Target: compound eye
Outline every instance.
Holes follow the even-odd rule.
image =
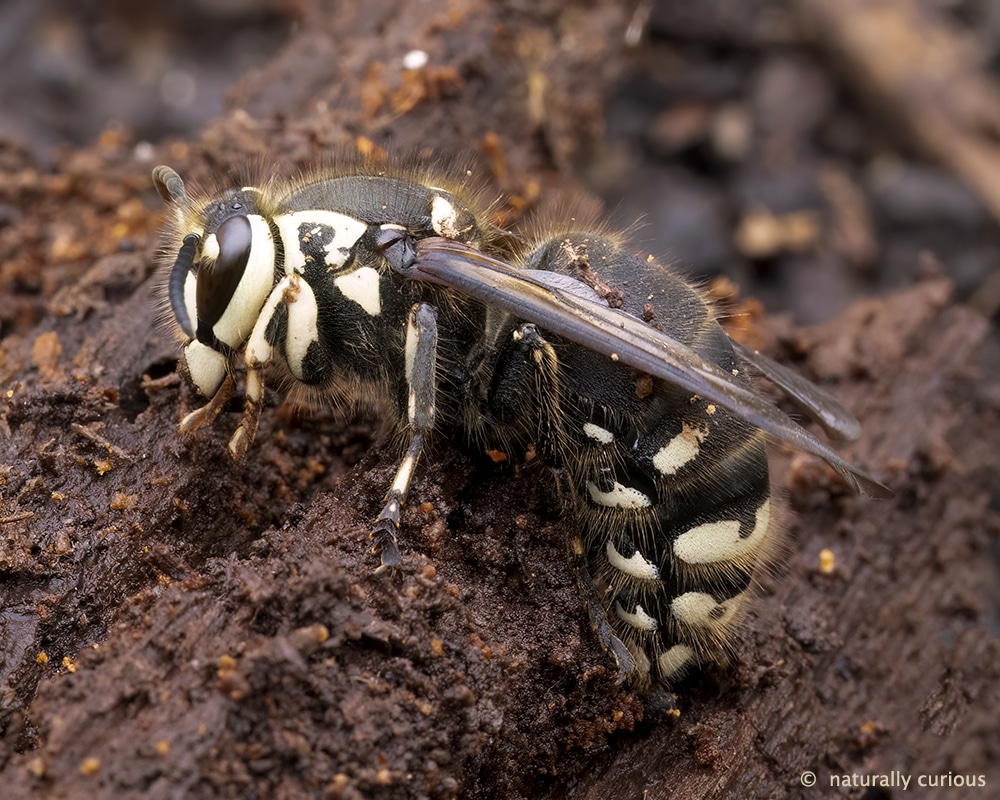
[[[219,250],[218,258],[212,263],[200,266],[197,277],[196,302],[199,328],[203,325],[211,328],[222,317],[229,305],[247,267],[252,244],[252,229],[250,221],[245,216],[233,216],[221,224],[215,234]]]
[[[411,267],[416,257],[416,252],[414,238],[406,229],[392,225],[383,225],[375,234],[375,242],[378,249],[395,270],[404,270]]]

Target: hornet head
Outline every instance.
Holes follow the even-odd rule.
[[[187,339],[184,352],[190,376],[198,391],[211,398],[219,388],[234,356],[245,345],[275,280],[275,241],[268,215],[261,210],[261,192],[253,186],[230,190],[207,200],[193,199],[187,193],[182,179],[172,168],[158,165],[153,172],[153,181],[161,197],[174,207],[176,217],[174,227],[181,242],[169,276],[168,296],[175,321]]]

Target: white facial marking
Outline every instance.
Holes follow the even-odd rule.
[[[609,540],[606,545],[606,551],[610,564],[619,571],[639,580],[657,580],[660,576],[658,567],[644,558],[638,550],[629,558],[625,558],[615,547],[613,542]]]
[[[458,227],[458,213],[450,201],[437,194],[432,200],[431,221],[434,231],[443,237],[457,240],[464,231]]]
[[[299,227],[304,224],[330,227],[334,231],[333,240],[326,246],[327,266],[332,269],[342,266],[350,256],[351,250],[367,229],[367,225],[363,222],[346,215],[331,211],[314,209],[280,215],[275,218],[285,249],[285,273],[303,272],[306,263],[299,239]]]
[[[592,501],[596,504],[611,508],[636,509],[651,506],[651,500],[647,495],[634,488],[628,487],[616,482],[610,492],[601,491],[594,482],[588,482],[587,487]]]
[[[318,311],[315,295],[307,281],[299,279],[294,301],[287,304],[288,320],[286,338],[286,350],[288,366],[295,377],[300,379],[304,378],[303,365],[309,346],[319,338],[317,321]]]
[[[586,436],[599,443],[605,445],[610,444],[614,441],[614,437],[611,431],[592,423],[588,422],[583,424],[583,431]]]
[[[677,537],[673,545],[674,552],[677,557],[689,564],[702,564],[745,559],[753,555],[760,546],[768,530],[770,518],[770,500],[766,500],[757,510],[754,529],[748,537],[741,539],[739,535],[740,523],[735,520],[730,520],[708,523],[694,527]]]
[[[684,466],[695,459],[699,455],[700,445],[708,435],[708,428],[694,427],[683,422],[681,432],[655,454],[652,460],[653,465],[660,474],[667,475],[674,475]]]
[[[184,349],[185,358],[191,378],[199,392],[206,397],[211,397],[215,395],[226,375],[226,358],[218,352],[196,340],[192,340]]]
[[[217,339],[235,349],[239,349],[249,336],[255,324],[264,303],[274,284],[275,256],[274,244],[268,224],[260,215],[247,215],[251,227],[252,243],[247,264],[242,277],[230,301],[221,317],[212,328]]]
[[[334,282],[338,289],[349,299],[357,303],[371,316],[377,316],[381,313],[380,278],[378,271],[371,267],[363,267],[335,278]]]
[[[186,309],[192,326],[197,327],[197,312],[196,295],[197,279],[195,271],[189,271],[185,279],[183,298],[184,305]]]
[[[670,679],[679,673],[690,663],[694,660],[695,654],[692,648],[683,644],[677,644],[662,653],[657,657],[657,664],[660,675],[665,679]]]
[[[673,615],[679,622],[693,627],[714,628],[725,626],[732,618],[741,604],[742,596],[738,595],[721,603],[717,602],[714,597],[706,593],[698,592],[689,592],[676,597],[671,604],[671,611]]]
[[[219,257],[220,250],[216,234],[213,233],[206,237],[202,244],[200,257],[204,260],[209,261],[214,261]]]
[[[618,617],[636,629],[648,632],[655,632],[658,627],[657,620],[651,616],[643,609],[641,605],[636,605],[633,612],[628,612],[623,609],[620,604],[615,602],[615,611]]]

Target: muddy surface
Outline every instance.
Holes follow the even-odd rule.
[[[832,22],[824,1],[707,2],[701,11],[615,2],[500,4],[472,0],[429,11],[422,3],[261,3],[241,18],[210,2],[186,16],[137,20],[111,6],[78,18],[40,3],[49,58],[53,41],[101,42],[102,54],[78,91],[98,94],[165,41],[194,50],[245,24],[258,59],[208,59],[243,75],[226,96],[223,115],[203,122],[213,103],[188,105],[189,124],[156,133],[162,109],[53,149],[8,102],[0,158],[0,762],[5,798],[317,797],[988,798],[1000,791],[1000,348],[996,328],[998,231],[991,198],[914,130],[919,102],[872,78],[871,52]],[[822,461],[776,446],[773,470],[789,544],[779,569],[760,578],[760,595],[732,651],[675,687],[676,698],[643,699],[620,687],[580,604],[552,479],[539,464],[502,468],[441,438],[423,461],[403,517],[403,571],[376,575],[368,535],[397,459],[373,416],[296,410],[272,396],[248,459],[236,465],[225,450],[238,413],[184,439],[175,424],[199,399],[176,375],[176,346],[157,324],[159,202],[147,176],[161,162],[202,186],[254,162],[286,174],[334,151],[405,152],[417,160],[461,161],[481,173],[499,225],[516,226],[582,195],[603,195],[637,241],[699,273],[733,275],[743,300],[720,280],[710,286],[734,308],[733,334],[821,382],[858,414],[866,434],[842,452],[884,478],[897,495],[889,502],[851,496]],[[976,88],[995,87],[1000,23],[985,3],[953,3],[951,18],[930,2],[921,23],[952,35],[977,37]],[[70,113],[96,112],[96,103],[52,104],[63,130],[75,130]],[[867,790],[862,780],[895,773],[912,781]],[[405,71],[400,59],[415,49],[428,53],[426,67]],[[904,4],[884,2],[880,23],[894,26]],[[61,51],[71,66],[90,52],[83,44]]]

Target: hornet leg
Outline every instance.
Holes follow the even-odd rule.
[[[414,470],[422,450],[425,439],[434,427],[436,393],[437,315],[435,307],[425,303],[413,305],[408,320],[405,347],[406,375],[408,387],[407,417],[412,436],[410,444],[399,466],[382,510],[378,517],[373,531],[374,551],[381,553],[381,570],[398,566],[400,561],[397,539],[401,507],[406,498]]]
[[[273,359],[274,347],[268,336],[268,331],[281,306],[289,307],[296,302],[301,289],[300,276],[293,274],[282,279],[270,293],[248,339],[244,355],[246,370],[245,402],[241,423],[230,439],[229,448],[234,459],[241,460],[255,437],[263,404],[265,386],[263,377],[264,369]]]

